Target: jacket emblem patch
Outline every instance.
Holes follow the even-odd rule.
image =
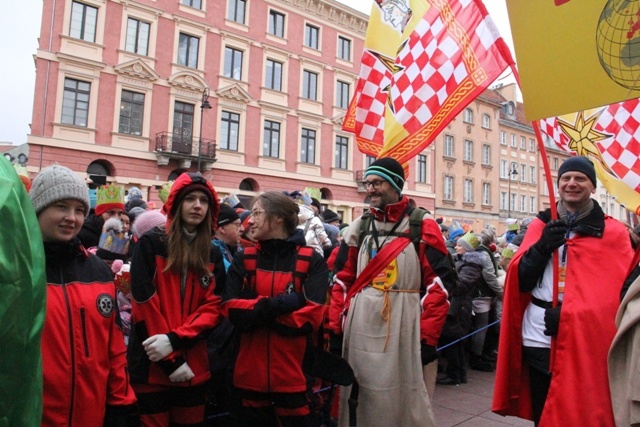
[[[100,294],[97,298],[96,304],[98,311],[102,316],[107,318],[110,317],[114,309],[114,301],[113,297],[109,294]]]

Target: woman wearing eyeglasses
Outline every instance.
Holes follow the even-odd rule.
[[[218,264],[217,271],[225,272],[220,252],[212,249],[211,240],[217,221],[219,206],[217,194],[212,185],[198,173],[183,173],[174,183],[164,207],[168,215],[165,228],[157,227],[141,236],[134,253],[131,266],[131,284],[133,324],[128,349],[128,358],[132,384],[137,396],[142,426],[202,425],[205,417],[205,398],[210,372],[205,337],[220,321],[220,297],[215,294],[214,266]]]
[[[249,232],[256,245],[235,256],[227,276],[223,312],[239,332],[239,350],[233,375],[233,384],[238,402],[236,415],[239,426],[257,426],[310,427],[314,425],[307,394],[307,381],[301,369],[309,335],[317,331],[322,323],[329,273],[323,257],[306,244],[302,230],[297,229],[299,205],[280,192],[266,192],[254,200],[249,221]]]

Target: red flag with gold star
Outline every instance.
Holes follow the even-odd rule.
[[[557,147],[565,151],[588,157],[594,163],[598,178],[610,194],[616,197],[618,202],[636,215],[640,213],[640,99],[630,100],[606,106],[539,121],[541,134],[555,143]]]
[[[373,156],[390,156],[405,164],[428,146],[450,121],[497,78],[513,62],[509,50],[480,0],[376,0],[373,5],[362,58],[360,78],[342,128],[355,133],[360,151]]]

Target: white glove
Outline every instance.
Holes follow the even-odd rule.
[[[195,375],[186,362],[185,362],[169,376],[170,381],[175,383],[176,382],[183,382],[191,380]]]
[[[170,341],[168,335],[164,334],[158,334],[148,338],[142,343],[149,359],[154,362],[160,361],[173,352],[173,349]]]

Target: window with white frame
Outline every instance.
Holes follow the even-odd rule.
[[[507,208],[507,192],[501,191],[500,196],[500,209],[502,210],[506,210]]]
[[[223,75],[225,77],[237,80],[242,80],[243,55],[243,51],[227,46],[225,49],[225,55]]]
[[[269,15],[269,34],[279,37],[284,38],[284,31],[285,15],[281,13],[274,10],[270,10]]]
[[[506,131],[500,131],[500,144],[503,145],[507,145],[507,135]]]
[[[483,114],[482,117],[482,127],[486,129],[490,129],[491,122],[490,117],[488,114]]]
[[[314,49],[319,49],[319,40],[320,28],[316,26],[309,24],[305,24],[305,46]]]
[[[443,199],[446,200],[453,200],[453,195],[454,187],[453,189],[454,182],[453,177],[448,175],[444,177],[443,184]]]
[[[302,128],[301,133],[301,155],[300,159],[301,163],[314,164],[315,162],[316,131],[311,129]]]
[[[366,155],[365,158],[365,167],[368,168],[376,159],[374,156]]]
[[[198,9],[202,9],[202,0],[181,0],[181,4],[192,7]]]
[[[263,156],[268,157],[279,158],[280,135],[280,131],[281,125],[277,122],[269,120],[265,120],[264,125]]]
[[[500,162],[500,178],[508,178],[509,176],[509,172],[508,161],[504,159],[501,159]]]
[[[487,166],[491,165],[491,146],[488,144],[483,144],[482,147],[482,165],[487,165]]]
[[[417,157],[417,182],[422,183],[427,183],[427,156],[423,154],[419,154]]]
[[[150,33],[150,24],[135,18],[128,18],[127,23],[127,30],[125,42],[125,51],[132,52],[141,55],[147,56],[148,52]]]
[[[464,203],[473,203],[473,180],[469,179],[464,179],[464,190],[463,199]]]
[[[302,97],[310,100],[317,101],[317,92],[318,74],[314,72],[307,70],[303,70],[303,78]]]
[[[85,127],[88,127],[88,116],[90,96],[91,84],[87,82],[69,78],[65,78],[64,85],[64,89],[62,105],[62,110],[61,123]]]
[[[511,147],[516,148],[517,148],[517,135],[515,134],[511,134]]]
[[[529,151],[531,152],[535,152],[536,148],[536,140],[532,138],[530,138],[529,141]]]
[[[347,61],[351,61],[351,40],[342,36],[338,36],[338,58]]]
[[[531,184],[535,184],[536,182],[536,167],[534,166],[530,166],[530,182]]]
[[[338,108],[347,109],[349,104],[350,94],[350,84],[346,82],[338,80],[336,84],[336,105]]]
[[[532,213],[536,213],[536,196],[530,196],[530,201],[529,212]]]
[[[473,110],[470,108],[466,108],[463,113],[463,121],[464,123],[473,124]]]
[[[491,183],[487,182],[483,182],[482,187],[482,204],[486,206],[491,205]]]
[[[269,89],[278,91],[282,91],[282,81],[283,65],[281,62],[270,59],[266,59],[265,82],[265,87]]]
[[[198,60],[199,38],[185,33],[179,33],[178,58],[177,63],[180,65],[192,68],[198,68]]]
[[[527,196],[523,195],[521,195],[520,198],[520,211],[522,212],[526,212],[526,206]]]
[[[464,161],[471,162],[473,162],[473,141],[465,139],[464,144]]]
[[[144,114],[144,108],[145,96],[144,94],[122,89],[121,98],[119,125],[119,132],[125,134],[141,136],[142,134],[142,130]]]
[[[239,114],[223,110],[221,113],[220,136],[220,141],[219,148],[232,151],[238,151],[240,116]]]
[[[527,146],[526,141],[526,137],[524,136],[520,136],[520,149],[525,150],[526,150]]]
[[[227,19],[241,24],[245,24],[246,0],[228,0]]]
[[[559,159],[556,157],[554,157],[552,163],[552,168],[553,170],[557,170],[558,169]]]
[[[94,43],[96,39],[97,20],[98,10],[97,8],[74,0],[72,3],[70,25],[69,35],[70,37]]]
[[[193,132],[194,114],[195,108],[194,104],[186,103],[177,100],[174,105],[173,133],[172,138],[172,150],[180,153],[191,154],[193,139]]]
[[[527,177],[527,165],[523,164],[520,164],[520,181],[522,182],[526,182],[527,180],[526,175]]]
[[[511,212],[518,210],[516,209],[517,199],[517,194],[513,194],[513,193],[509,196],[511,196],[510,203],[510,211],[513,211]]]
[[[451,135],[444,135],[444,149],[443,156],[453,158],[454,156],[454,137]]]
[[[339,169],[348,170],[349,139],[346,136],[336,135],[335,154],[335,167]]]

